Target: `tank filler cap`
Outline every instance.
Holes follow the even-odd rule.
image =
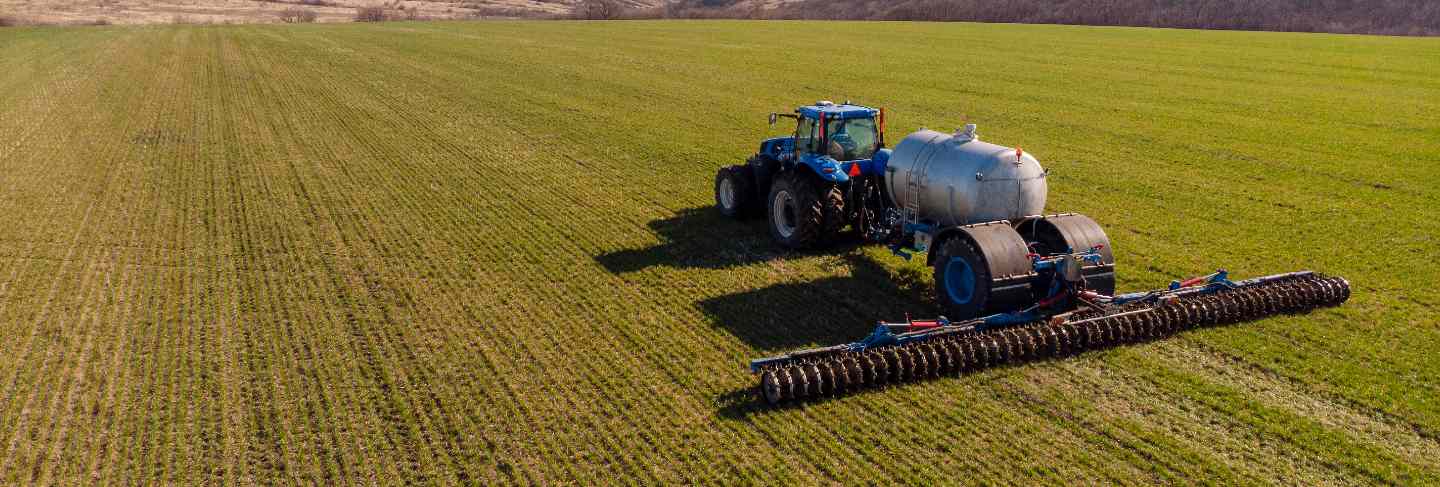
[[[967,124],[962,128],[955,131],[954,136],[960,143],[976,140],[978,140],[978,135],[976,131],[977,127],[976,124],[970,123],[972,124]]]

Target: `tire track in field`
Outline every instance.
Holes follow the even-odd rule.
[[[50,316],[62,283],[67,277],[66,269],[76,262],[81,240],[91,223],[92,218],[97,208],[115,183],[118,173],[112,165],[95,172],[98,188],[86,204],[58,269],[34,318],[23,350],[15,354],[16,357],[27,357],[37,344],[36,341],[44,324]],[[20,446],[21,432],[25,430],[31,403],[38,398],[44,388],[36,386],[22,404],[17,423],[8,440],[4,460],[0,460],[0,472],[10,472],[12,461],[21,456],[17,450]],[[7,382],[4,396],[11,396],[15,391],[21,372],[19,367]],[[44,377],[49,367],[48,360],[43,362],[36,372],[36,377]],[[80,287],[87,286],[92,274],[88,273],[80,277]],[[97,158],[101,160],[115,160],[115,157],[107,152],[101,152]]]
[[[364,273],[361,275],[368,275],[368,273]]]
[[[348,312],[345,321],[351,328],[351,335],[370,372],[366,379],[378,387],[382,403],[381,417],[388,427],[387,433],[406,457],[407,478],[424,480],[426,476],[421,454],[436,455],[429,451],[428,430],[404,420],[413,409],[404,394],[411,382],[407,377],[420,366],[414,363],[392,368],[390,363],[404,355],[413,356],[404,342],[404,337],[395,335],[382,328],[369,326],[371,322],[391,323],[383,306],[377,306],[362,275],[366,272],[357,267],[351,250],[336,227],[332,225],[320,205],[320,197],[305,179],[293,161],[288,161],[288,185],[294,190],[314,225],[312,239],[318,243],[337,246],[335,252],[321,255],[327,273],[331,278],[330,288],[347,306],[365,310],[363,316],[357,312]]]
[[[409,457],[409,478],[421,477],[421,459],[414,452],[429,449],[429,442],[421,440],[427,431],[412,431],[402,419],[402,412],[412,410],[410,406],[400,401],[401,395],[387,392],[393,390],[397,392],[405,389],[402,371],[394,377],[389,376],[383,363],[389,362],[398,350],[403,350],[396,338],[383,338],[366,329],[356,313],[347,313],[346,322],[351,323],[353,336],[363,347],[360,352],[366,359],[372,374],[371,381],[378,385],[384,401],[389,405],[381,414],[391,426],[387,432]],[[331,292],[338,292],[341,302],[369,309],[374,307],[365,295],[364,288],[356,277],[362,273],[355,270],[343,270],[339,267],[353,265],[352,259],[346,255],[350,252],[343,245],[338,252],[319,254],[326,269],[325,274],[331,276]],[[312,223],[312,240],[318,243],[337,244],[334,235],[339,232],[333,227],[323,231],[314,225],[324,225],[328,222],[318,204],[318,195],[309,188],[292,161],[287,171],[288,187],[301,193],[295,196]],[[352,288],[358,290],[353,294],[347,290]],[[364,322],[372,320],[368,315]]]
[[[1352,439],[1346,433],[1330,430],[1313,420],[1285,408],[1272,406],[1237,389],[1223,383],[1211,381],[1200,375],[1167,367],[1145,360],[1138,354],[1119,353],[1114,355],[1116,363],[1133,368],[1135,372],[1154,386],[1203,404],[1207,408],[1230,417],[1267,436],[1275,436],[1330,468],[1346,471],[1369,482],[1412,482],[1434,477],[1435,471],[1424,470],[1398,461],[1392,453]],[[1337,448],[1347,452],[1342,456],[1326,456]]]
[[[246,232],[251,226],[246,188],[240,183],[237,164],[224,149],[241,146],[235,128],[228,122],[235,119],[236,102],[231,95],[238,92],[229,85],[232,78],[226,67],[238,65],[233,39],[217,36],[213,42],[214,60],[209,67],[205,90],[209,95],[208,125],[214,129],[205,140],[211,158],[216,168],[213,176],[216,186],[226,197],[217,201],[217,207],[226,210],[218,219],[228,225],[217,225],[218,239],[227,243],[228,251],[223,259],[225,274],[230,277],[229,289],[232,296],[230,319],[218,322],[225,344],[222,348],[222,427],[226,436],[222,450],[224,476],[230,483],[256,483],[247,466],[248,426],[253,419],[245,401],[250,397],[248,376],[251,338],[249,329],[257,324],[255,314],[261,302],[250,283],[251,273],[245,272],[251,259],[253,245]]]
[[[105,313],[99,304],[104,301],[103,296],[112,295],[116,290],[115,274],[125,269],[125,260],[116,252],[111,252],[95,265],[95,272],[103,273],[103,282],[90,292],[76,317],[77,321],[87,325],[75,331],[81,334],[82,344],[74,356],[72,372],[67,373],[68,381],[58,386],[65,391],[64,399],[49,409],[56,414],[48,428],[51,432],[49,445],[37,453],[36,466],[39,475],[32,475],[31,481],[41,485],[55,482],[52,478],[56,469],[66,466],[65,454],[81,450],[68,451],[62,447],[68,442],[77,442],[71,433],[72,429],[90,427],[90,422],[80,417],[84,412],[77,404],[78,398],[87,387],[92,357],[92,353],[101,330]],[[129,272],[121,276],[120,287],[128,283]]]
[[[220,213],[221,189],[217,166],[221,163],[209,154],[204,145],[214,133],[211,124],[213,107],[207,89],[214,58],[207,59],[219,37],[213,32],[205,31],[203,37],[196,39],[183,39],[187,55],[200,61],[198,67],[187,73],[182,80],[187,90],[177,116],[177,131],[187,134],[192,143],[178,147],[178,158],[195,162],[199,185],[196,201],[192,206],[199,215],[191,217],[200,221],[199,243],[194,246],[204,250],[191,258],[194,268],[205,270],[200,295],[205,309],[196,312],[201,341],[193,354],[199,355],[196,377],[197,382],[196,433],[202,440],[200,468],[205,471],[201,481],[218,483],[225,482],[225,455],[224,373],[227,356],[227,321],[223,311],[233,304],[235,284],[227,282],[232,276],[218,255],[233,256],[233,249],[226,246]]]
[[[238,472],[235,477],[249,483],[293,482],[285,456],[283,416],[273,409],[278,385],[269,359],[277,354],[268,332],[275,331],[267,317],[279,307],[270,277],[276,273],[284,275],[286,269],[272,270],[272,265],[280,265],[265,257],[270,253],[267,237],[273,237],[275,245],[286,246],[285,234],[261,234],[269,229],[272,216],[268,214],[273,196],[257,166],[265,157],[251,135],[259,129],[254,118],[260,109],[249,102],[256,97],[244,82],[253,78],[249,64],[236,40],[222,43],[226,62],[222,66],[224,83],[216,88],[217,95],[236,93],[234,98],[224,97],[219,105],[225,130],[221,136],[226,144],[244,147],[237,153],[227,154],[223,159],[225,186],[233,189],[231,239],[236,247],[237,302],[241,303],[235,379],[238,384],[234,394],[241,398],[234,422],[238,433],[226,454]]]
[[[198,173],[199,161],[185,155],[186,148],[194,144],[193,126],[182,124],[187,100],[193,98],[192,86],[181,67],[185,65],[194,30],[179,30],[170,35],[156,39],[157,63],[163,77],[155,83],[156,117],[144,131],[162,142],[144,145],[143,158],[173,170],[176,179],[175,191],[178,205],[168,240],[176,248],[185,250],[176,257],[178,266],[172,269],[177,295],[172,301],[171,316],[160,329],[170,338],[165,350],[181,350],[160,366],[166,372],[153,387],[170,399],[162,404],[158,415],[168,423],[154,438],[155,449],[165,453],[156,457],[167,465],[188,465],[192,468],[177,471],[168,469],[160,479],[177,482],[196,482],[206,471],[204,457],[213,453],[214,445],[202,430],[204,419],[197,416],[197,411],[204,403],[200,384],[196,383],[197,371],[205,365],[196,351],[205,349],[200,341],[208,324],[202,322],[201,303],[205,296],[198,288],[212,278],[211,270],[197,265],[195,259],[205,252],[205,241],[197,239],[196,213],[202,208],[196,197],[202,193]]]
[[[301,419],[306,430],[306,443],[319,452],[320,461],[330,460],[332,464],[316,466],[325,482],[334,482],[333,476],[347,477],[345,459],[340,457],[340,440],[327,420],[335,415],[332,401],[328,397],[320,375],[323,371],[315,351],[324,341],[324,334],[304,333],[294,328],[294,322],[310,322],[311,313],[304,313],[298,321],[285,309],[281,320],[289,330],[288,335],[297,338],[289,343],[289,355],[297,360],[306,380],[300,386],[306,389],[318,389],[319,394],[305,394],[302,399],[305,413]],[[295,164],[297,150],[284,135],[296,132],[295,128],[284,119],[267,118],[265,126],[271,139],[282,141],[273,148],[276,153],[272,158],[283,163],[272,164],[282,182],[280,187],[292,207],[299,209],[309,216],[305,223],[318,247],[329,240],[315,237],[332,229],[319,228],[325,223],[316,219],[318,204],[316,195],[306,187]],[[299,93],[291,83],[290,70],[284,69],[278,78],[274,88],[264,85],[256,87],[262,91],[261,100],[278,100],[270,109],[277,113],[306,113],[303,109],[290,101],[299,99]],[[341,323],[354,323],[368,304],[353,301],[350,294],[339,294],[336,304],[345,311]],[[316,256],[323,262],[343,263],[348,251],[342,247],[331,251],[317,247]],[[311,282],[323,286],[326,279],[334,289],[341,278],[353,282],[354,274],[332,271],[324,280]],[[254,63],[250,66],[258,73],[270,66],[284,63],[265,62],[262,54],[252,51],[249,58]],[[306,332],[321,329],[317,326],[306,326],[300,329]],[[289,274],[308,274],[299,269],[292,269]]]
[[[1122,435],[1138,434],[1157,437],[1180,443],[1193,452],[1231,468],[1232,474],[1244,477],[1229,482],[1250,483],[1290,482],[1331,484],[1335,483],[1358,484],[1360,479],[1342,475],[1323,459],[1308,455],[1280,439],[1267,435],[1232,417],[1214,411],[1203,404],[1152,386],[1145,379],[1098,358],[1094,359],[1078,359],[1035,371],[1030,375],[1032,382],[1019,384],[1041,398],[1041,406],[1083,418],[1096,418],[1086,427],[1118,431]],[[1066,399],[1066,391],[1095,391],[1084,406]],[[1279,465],[1285,465],[1289,472],[1276,471]],[[1048,395],[1059,395],[1056,399],[1048,399]]]
[[[389,413],[382,413],[383,417],[390,418],[394,427],[390,428],[387,433],[392,436],[399,434],[401,439],[395,444],[411,444],[422,449],[429,448],[427,443],[405,438],[413,438],[410,431],[399,422],[398,411],[409,411],[410,407],[401,407],[402,402],[396,402],[400,395],[387,395],[385,399],[393,406]],[[355,303],[366,309],[373,308],[368,299],[364,299],[365,291],[358,285],[356,276],[360,273],[355,271],[343,270],[337,267],[331,271],[332,278],[337,279],[333,285],[337,289],[341,289],[346,286],[356,288],[354,297],[363,302]],[[377,374],[384,371],[381,360],[388,361],[391,354],[387,350],[384,340],[379,338],[366,338],[375,352],[366,352],[368,356],[375,360]],[[333,260],[336,266],[342,266],[353,260],[349,255],[349,251],[342,247],[340,251],[323,253],[320,257]],[[293,183],[291,186],[299,185],[303,186],[308,184],[301,179],[296,168],[292,167],[289,171]],[[395,389],[401,390],[405,389],[401,375],[382,381],[385,385],[391,382],[396,382]],[[299,199],[306,201],[311,205],[316,205],[317,193],[306,188],[307,195]],[[317,218],[320,214],[317,205],[311,219],[321,226],[325,223],[322,218]],[[359,320],[353,316],[344,321],[355,323],[359,327]],[[370,337],[370,333],[355,334],[355,338]],[[335,242],[331,239],[318,239],[317,242]],[[410,463],[413,468],[418,468],[418,460]],[[374,318],[367,315],[363,321],[368,322]],[[341,298],[350,303],[351,298]],[[333,228],[326,233],[334,233]],[[412,448],[404,451],[414,451]]]
[[[1342,398],[1332,397],[1260,365],[1248,362],[1199,341],[1188,339],[1182,342],[1164,343],[1150,349],[1155,357],[1212,380],[1232,387],[1275,406],[1289,409],[1336,431],[1346,433],[1357,439],[1399,454],[1410,464],[1440,471],[1440,441],[1425,435],[1413,425],[1382,412],[1360,406]]]
[[[341,294],[338,305],[347,310],[341,321],[352,324],[352,328],[357,326],[360,319],[353,307],[357,305],[354,300]],[[343,276],[350,276],[353,274],[343,273],[333,269],[326,273],[330,282],[330,287],[342,290],[349,283],[342,283],[339,279]],[[367,335],[357,328],[353,328],[353,338],[357,340],[363,339],[368,340]],[[375,358],[376,352],[367,351],[363,354],[370,359],[372,364],[378,364]],[[340,259],[341,255],[332,255],[328,254],[320,254],[323,259],[328,263],[330,258]],[[369,369],[374,373],[379,373],[383,371],[376,365]],[[287,179],[293,178],[293,169],[290,169],[291,174]],[[284,96],[291,96],[287,92]],[[267,272],[261,275],[267,275],[270,273]],[[300,197],[303,199],[308,199],[308,197]],[[287,187],[293,186],[286,183]],[[312,201],[308,204],[315,204]]]

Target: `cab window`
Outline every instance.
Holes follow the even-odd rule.
[[[826,132],[828,136],[826,152],[829,156],[839,161],[844,161],[870,159],[878,148],[879,137],[877,128],[874,120],[869,118],[841,119],[827,120]]]
[[[816,121],[812,119],[801,117],[798,122],[795,140],[795,147],[797,152],[813,152],[816,135]]]

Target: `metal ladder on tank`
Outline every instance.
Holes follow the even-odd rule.
[[[922,193],[922,184],[928,176],[928,169],[932,162],[934,147],[925,147],[917,158],[917,164],[908,172],[905,191],[906,198],[902,210],[902,220],[913,229],[920,225],[920,213]]]
[[[923,231],[924,227],[920,222],[920,215],[919,211],[921,207],[922,183],[928,174],[928,169],[931,162],[931,155],[927,150],[921,162],[909,172],[906,183],[906,193],[905,203],[902,209],[902,219],[907,233]],[[914,248],[919,251],[927,251],[930,243],[930,238],[921,238],[917,233]]]

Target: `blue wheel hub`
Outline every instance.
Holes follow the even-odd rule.
[[[946,264],[944,275],[944,286],[951,301],[956,304],[965,304],[970,303],[974,296],[976,278],[971,265],[962,258],[952,257]]]

